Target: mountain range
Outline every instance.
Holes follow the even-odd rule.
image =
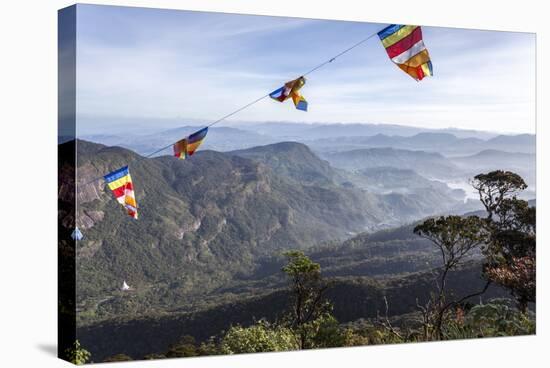
[[[469,200],[467,180],[479,173],[494,169],[510,169],[522,175],[533,189],[525,195],[534,199],[535,163],[533,135],[501,136],[492,133],[463,131],[431,131],[382,125],[356,126],[301,124],[284,129],[284,123],[267,123],[248,130],[245,126],[213,127],[198,152],[184,161],[162,153],[149,159],[143,156],[197,129],[191,126],[123,136],[118,133],[92,136],[77,141],[77,224],[85,238],[77,243],[76,254],[78,339],[100,360],[112,353],[124,353],[139,359],[146,354],[165,351],[169,345],[188,333],[201,342],[236,323],[249,324],[259,318],[277,319],[287,306],[286,280],[280,269],[286,260],[281,253],[289,249],[301,249],[322,266],[323,274],[335,281],[329,295],[339,322],[353,322],[360,318],[375,318],[388,297],[391,316],[400,317],[416,311],[416,297],[426,298],[433,289],[432,276],[439,256],[432,244],[413,234],[414,225],[426,217],[452,213],[460,214],[481,209],[478,200]],[[139,220],[130,219],[98,177],[129,164],[139,208]],[[465,266],[453,273],[450,284],[457,292],[473,292],[483,284],[479,254],[474,254]],[[71,214],[60,207],[61,232],[71,233]],[[70,189],[59,192],[61,204],[72,201]],[[508,296],[503,290],[492,287],[486,297]],[[133,288],[131,292],[119,291],[124,280]],[[60,145],[60,151],[74,143],[70,141]],[[337,133],[346,130],[347,136],[337,137]]]
[[[509,152],[492,149],[488,149],[479,152],[473,155],[457,157],[452,157],[451,162],[456,165],[470,177],[482,171],[490,171],[499,169],[512,171],[518,173],[533,189],[536,182],[536,159],[535,154],[518,152]]]
[[[440,130],[390,125],[364,124],[311,124],[289,123],[270,123],[256,124],[251,123],[231,126],[215,126],[210,128],[208,138],[204,144],[204,148],[219,151],[237,150],[284,141],[302,142],[317,152],[336,152],[367,148],[389,147],[398,149],[415,150],[440,153],[446,156],[471,155],[487,149],[492,149],[511,152],[535,153],[536,141],[535,136],[530,134],[510,135],[501,135],[486,132],[452,129]],[[189,126],[168,129],[159,128],[153,132],[146,131],[141,134],[116,133],[84,134],[80,138],[107,145],[117,145],[131,149],[141,154],[148,154],[163,146],[169,145],[179,137],[183,137],[201,128],[201,126]]]
[[[418,173],[426,177],[431,178],[445,179],[458,177],[460,173],[458,167],[439,153],[435,153],[422,151],[415,151],[391,148],[368,148],[332,153],[323,153],[322,157],[328,160],[333,166],[351,171],[363,170],[373,168],[390,167],[400,169],[408,169],[413,168]]]
[[[237,128],[257,132],[264,135],[276,137],[280,140],[311,140],[327,138],[332,139],[339,137],[363,137],[379,135],[397,136],[408,137],[423,133],[446,134],[451,134],[460,138],[467,138],[474,137],[482,139],[489,139],[499,135],[494,133],[476,130],[470,130],[449,128],[445,129],[432,129],[419,127],[390,124],[354,123],[308,123],[284,122],[243,123],[235,123],[230,126]]]
[[[195,296],[216,288],[235,277],[253,272],[258,258],[290,248],[306,249],[330,241],[340,241],[358,233],[394,226],[437,213],[442,213],[462,203],[451,190],[441,183],[436,184],[409,173],[418,183],[408,193],[382,193],[345,181],[350,178],[320,159],[306,146],[299,143],[285,142],[226,153],[203,150],[184,162],[168,156],[147,159],[121,147],[108,147],[80,140],[77,144],[78,160],[78,203],[77,224],[85,236],[78,249],[79,299],[83,319],[105,318],[92,313],[97,302],[117,289],[120,280],[128,280],[141,289],[153,294],[151,308],[181,304],[178,298]],[[139,207],[139,220],[131,221],[99,180],[93,179],[129,163]],[[161,295],[170,290],[171,300],[163,300]]]
[[[333,185],[338,184],[346,180],[344,176],[338,172],[326,161],[320,159],[310,148],[303,144],[292,142],[281,142],[273,144],[253,147],[248,149],[232,151],[228,153],[263,163],[271,168],[276,174],[281,175],[298,183],[325,185]]]
[[[180,161],[168,156],[144,160],[134,153],[123,148],[102,146],[79,140],[78,145],[78,205],[77,224],[86,235],[78,250],[81,260],[78,271],[81,278],[79,297],[86,298],[115,288],[121,279],[129,279],[142,286],[163,282],[181,282],[181,290],[206,289],[239,270],[245,269],[255,256],[288,247],[302,248],[323,241],[345,237],[350,233],[368,229],[380,222],[381,210],[376,208],[376,199],[348,189],[298,185],[276,175],[266,166],[238,156],[208,151],[198,152],[192,160]],[[99,181],[84,185],[97,177],[129,162],[140,210],[140,220],[131,222]],[[101,275],[99,279],[85,277],[90,274]],[[196,278],[204,277],[204,282],[196,284]]]
[[[325,152],[337,152],[369,148],[380,148],[382,147],[411,150],[415,150],[439,153],[450,157],[477,153],[477,152],[489,149],[504,151],[513,153],[517,152],[535,154],[536,140],[534,135],[525,134],[508,136],[504,135],[498,135],[492,138],[484,139],[477,137],[465,137],[461,138],[451,133],[443,133],[423,132],[410,136],[400,136],[380,134],[369,136],[339,136],[314,140],[307,142],[314,150],[319,150],[324,149]]]

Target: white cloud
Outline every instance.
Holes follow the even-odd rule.
[[[349,31],[364,32],[363,25],[278,18],[238,17],[220,14],[197,17],[187,14],[185,21],[178,22],[171,18],[164,22],[159,20],[159,13],[151,20],[145,15],[116,24],[121,31],[112,42],[104,33],[97,34],[83,24],[78,49],[78,112],[87,115],[110,115],[171,118],[185,117],[212,121],[269,92],[293,76],[291,70],[307,70],[339,46],[357,40]],[[534,38],[528,35],[430,28],[425,30],[426,41],[434,62],[434,77],[417,83],[393,66],[375,38],[312,75],[302,92],[311,105],[308,113],[296,111],[290,102],[279,104],[267,99],[235,116],[239,120],[268,121],[380,122],[441,128],[451,126],[464,128],[500,131],[534,132],[535,125],[534,114]]]

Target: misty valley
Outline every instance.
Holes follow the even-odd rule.
[[[391,336],[380,343],[414,341],[418,336],[404,334],[420,325],[425,307],[439,290],[433,276],[441,267],[441,252],[427,236],[422,224],[429,218],[444,216],[487,218],[487,211],[473,185],[476,175],[501,170],[519,175],[528,185],[516,195],[534,208],[536,196],[535,135],[511,135],[454,129],[437,130],[381,124],[315,124],[273,123],[237,123],[212,128],[200,151],[186,160],[176,160],[166,151],[146,160],[139,158],[197,129],[194,125],[139,134],[84,134],[76,141],[77,163],[77,225],[84,235],[76,249],[76,300],[77,338],[97,362],[119,354],[132,358],[208,355],[232,346],[223,339],[248,327],[281,332],[270,325],[283,321],[293,299],[289,278],[296,277],[289,265],[312,261],[328,284],[322,295],[330,305],[328,324],[336,331],[351,331],[346,344],[317,342],[308,347],[351,346],[377,342],[365,332],[378,324]],[[492,300],[513,300],[516,295],[497,281],[487,285],[481,270],[487,259],[481,247],[468,252],[457,267],[450,267],[446,283],[451,295],[474,295],[460,302],[477,304],[474,309]],[[121,215],[122,210],[102,183],[90,181],[129,162],[141,216],[136,222]],[[71,224],[69,217],[70,188],[60,191],[60,224]],[[76,142],[61,139],[59,159],[70,155]],[[62,180],[74,174],[74,169],[60,162]],[[73,229],[60,225],[60,239]],[[123,281],[132,289],[120,290]],[[535,307],[530,300],[528,306],[532,313]],[[305,348],[305,337],[298,346]]]

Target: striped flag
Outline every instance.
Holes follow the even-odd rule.
[[[433,76],[432,65],[428,51],[425,46],[422,36],[422,31],[420,26],[404,25],[396,25],[395,24],[387,27],[377,33],[390,59],[402,70],[418,81],[422,80],[425,76]]]
[[[198,148],[206,136],[208,132],[208,127],[206,127],[177,142],[173,146],[174,156],[180,159],[184,159],[188,156],[192,156]]]
[[[280,102],[285,102],[288,98],[292,98],[295,105],[296,109],[303,111],[307,111],[308,104],[304,97],[300,94],[299,90],[305,85],[305,78],[302,76],[294,80],[288,82],[282,87],[272,92],[269,96],[274,99]]]
[[[104,176],[104,179],[108,186],[119,203],[127,209],[127,214],[136,219],[138,218],[137,205],[135,198],[132,180],[129,171],[128,166],[125,166]]]

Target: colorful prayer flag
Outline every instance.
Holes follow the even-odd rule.
[[[280,102],[285,102],[288,98],[292,98],[297,110],[307,111],[308,104],[304,97],[300,94],[299,90],[304,86],[306,81],[304,77],[302,76],[294,80],[288,82],[282,87],[272,92],[269,96],[274,99]]]
[[[112,190],[113,194],[119,203],[127,209],[127,214],[136,219],[138,218],[137,205],[135,198],[132,180],[129,171],[128,166],[125,166],[104,176],[105,181],[110,189]]]
[[[188,156],[192,156],[198,148],[206,136],[208,132],[208,127],[206,127],[177,142],[173,146],[174,156],[180,159],[184,159]]]
[[[397,66],[416,80],[419,81],[428,76],[433,76],[433,72],[432,65],[428,51],[425,46],[422,35],[422,31],[420,26],[404,25],[396,25],[395,24],[387,27],[377,33],[389,57]]]

